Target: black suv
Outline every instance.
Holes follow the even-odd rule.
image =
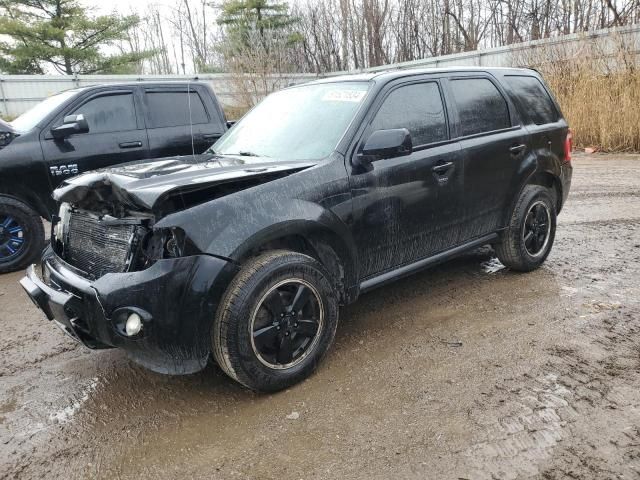
[[[275,391],[299,382],[314,370],[332,342],[338,319],[338,306],[355,301],[359,294],[478,246],[492,244],[500,260],[513,270],[530,271],[543,264],[552,247],[558,214],[568,194],[571,176],[571,132],[538,73],[523,69],[403,70],[327,79],[277,92],[266,98],[203,155],[194,158],[162,159],[92,172],[67,181],[53,194],[62,205],[53,225],[52,242],[43,255],[41,275],[31,266],[21,284],[37,305],[67,333],[91,348],[117,347],[148,368],[165,373],[188,373],[203,369],[211,355],[233,379],[258,391]]]
[[[58,210],[50,195],[63,179],[83,172],[136,160],[182,154],[203,153],[226,131],[226,122],[222,111],[210,86],[202,82],[137,82],[125,84],[99,85],[69,90],[50,97],[10,123],[0,121],[0,273],[22,269],[35,260],[41,253],[44,243],[44,232],[41,218],[49,219]]]

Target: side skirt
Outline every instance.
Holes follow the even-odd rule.
[[[367,279],[360,283],[360,293],[363,293],[398,279],[443,262],[457,255],[480,246],[491,243],[499,237],[498,233],[494,233],[476,239],[472,241],[415,262]]]

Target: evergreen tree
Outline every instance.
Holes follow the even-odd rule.
[[[222,4],[222,11],[218,22],[227,27],[227,32],[233,42],[237,42],[242,46],[249,46],[251,36],[257,32],[263,46],[267,45],[266,38],[268,32],[284,31],[296,21],[289,13],[287,3],[280,3],[267,0],[228,0]]]
[[[77,74],[110,73],[126,71],[130,65],[148,57],[152,52],[127,53],[110,55],[105,53],[103,48],[125,38],[128,30],[138,24],[139,20],[136,16],[126,16],[110,15],[90,17],[85,7],[81,6],[78,0],[0,0],[0,39],[3,35],[9,38],[5,41],[0,40],[0,71],[8,73],[23,74],[43,74],[54,70],[68,75]]]

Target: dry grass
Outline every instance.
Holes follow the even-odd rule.
[[[640,151],[640,72],[632,70],[606,74],[598,74],[589,69],[581,68],[568,74],[551,74],[544,76],[554,92],[570,125],[574,132],[574,144],[580,147],[594,147],[603,151]]]
[[[638,45],[618,37],[610,37],[603,40],[594,40],[586,38],[575,47],[557,46],[522,54],[512,60],[515,65],[533,67],[542,73],[555,95],[574,133],[574,145],[581,147],[594,147],[600,151],[640,152],[640,79]]]

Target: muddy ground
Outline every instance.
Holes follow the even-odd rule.
[[[544,267],[531,274],[516,274],[500,268],[487,248],[371,293],[343,311],[335,345],[317,373],[301,385],[276,395],[262,396],[248,392],[225,377],[214,365],[191,377],[169,377],[151,373],[129,362],[121,351],[88,352],[67,339],[34,308],[17,284],[20,274],[0,276],[0,478],[226,478],[285,479],[363,478],[478,479],[545,478],[640,479],[640,156],[595,156],[577,158],[570,201],[561,215],[554,249]]]

